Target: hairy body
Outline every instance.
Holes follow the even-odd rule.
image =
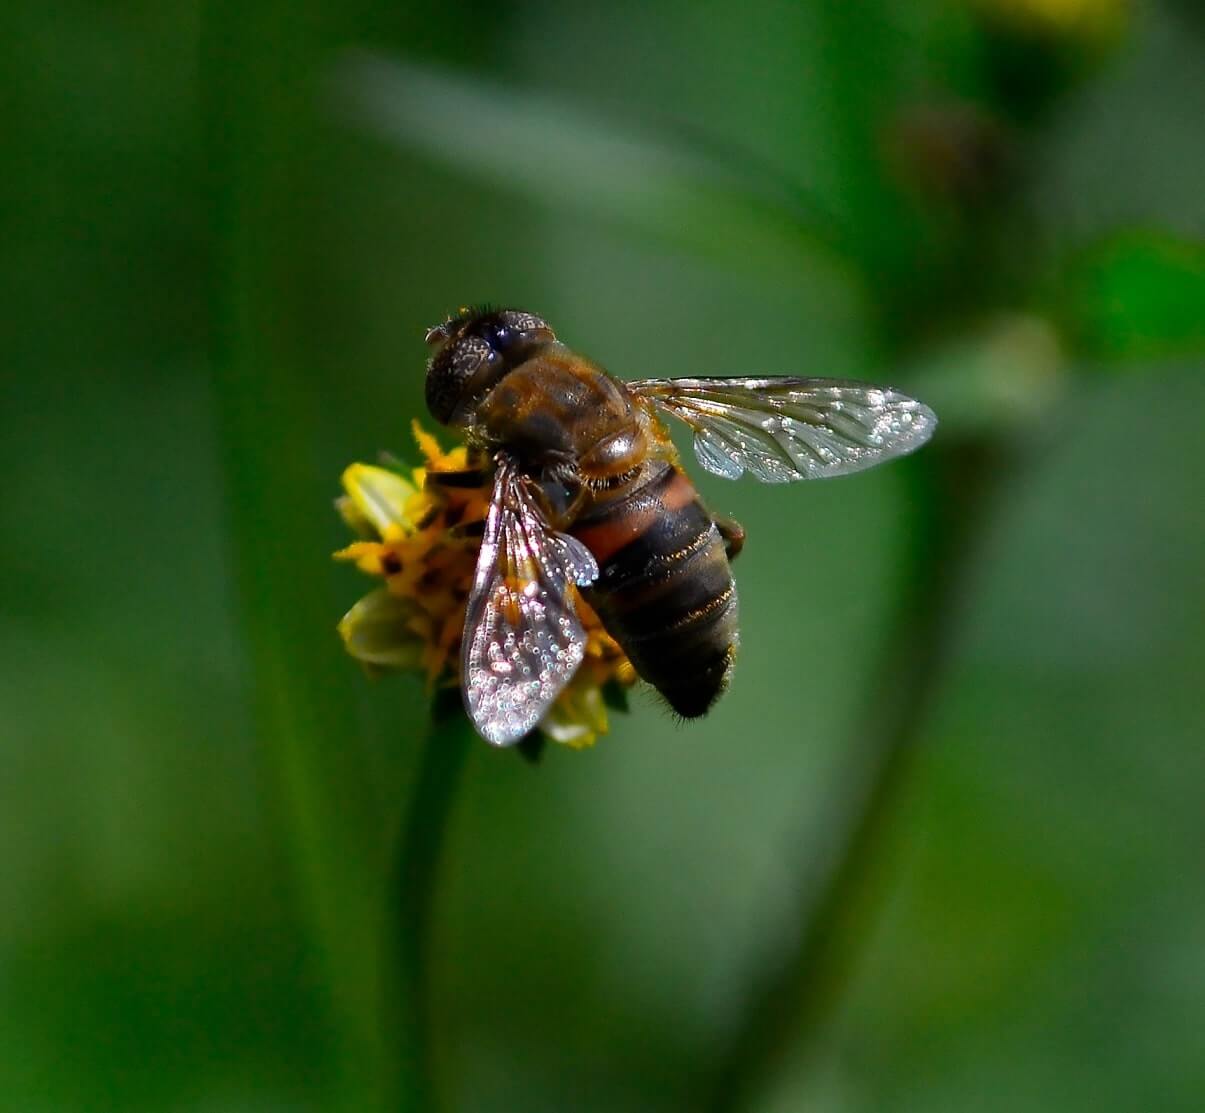
[[[741,527],[710,515],[683,470],[657,413],[670,414],[693,430],[695,454],[703,468],[728,480],[747,475],[774,484],[851,474],[918,448],[937,427],[933,411],[899,391],[866,383],[819,378],[767,377],[646,379],[624,383],[560,343],[544,319],[520,309],[465,309],[428,331],[427,404],[436,420],[464,431],[493,477],[493,491],[466,611],[461,679],[467,708],[482,736],[495,745],[512,745],[535,727],[582,663],[586,638],[574,607],[580,590],[639,673],[685,718],[704,715],[728,683],[738,643],[736,594],[729,563],[744,541]]]
[[[679,715],[693,717],[704,714],[722,692],[733,663],[738,641],[738,605],[724,540],[679,463],[671,441],[655,416],[630,395],[624,384],[587,359],[554,342],[544,346],[492,387],[478,403],[472,435],[486,449],[504,446],[540,484],[552,525],[583,542],[599,563],[598,581],[582,592],[643,678],[657,688]]]

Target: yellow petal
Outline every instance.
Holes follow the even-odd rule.
[[[605,705],[599,687],[592,685],[583,687],[572,686],[564,691],[551,707],[539,724],[540,731],[556,742],[578,749],[589,747],[595,743],[599,735],[607,733],[608,725]]]
[[[417,420],[413,420],[411,426],[413,435],[425,460],[425,469],[415,469],[415,480],[421,487],[427,472],[463,471],[467,468],[468,450],[466,445],[458,445],[444,453],[434,436],[426,432]]]
[[[385,535],[390,526],[400,527],[407,532],[413,527],[406,513],[406,504],[418,491],[401,475],[383,468],[364,464],[353,464],[344,471],[342,478],[343,485],[356,510],[363,519],[369,522],[379,535]]]
[[[370,539],[376,536],[376,532],[372,524],[360,511],[353,500],[347,495],[342,495],[335,499],[335,507],[342,518],[355,534],[364,539]]]
[[[414,418],[410,424],[410,431],[418,446],[418,451],[423,454],[423,458],[430,465],[431,461],[439,459],[443,453],[440,447],[440,442],[435,440],[423,426],[418,424],[418,418]]]
[[[385,575],[384,557],[388,551],[387,547],[379,542],[369,541],[357,541],[332,554],[333,559],[341,561],[354,561],[360,570],[371,575]]]
[[[1130,7],[1129,0],[980,0],[980,6],[984,6],[992,13],[1012,23],[1058,34],[1089,37],[1113,34],[1123,27]]]
[[[407,624],[413,613],[413,604],[393,595],[384,587],[364,597],[349,610],[339,624],[338,629],[347,650],[354,657],[369,664],[394,668],[420,668],[422,661],[423,642],[410,631]]]

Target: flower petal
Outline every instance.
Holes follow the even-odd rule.
[[[379,467],[357,463],[349,466],[343,473],[342,483],[359,515],[369,522],[379,535],[385,536],[392,526],[408,532],[414,527],[406,511],[407,503],[418,491],[408,480],[395,472]]]
[[[351,608],[340,622],[338,630],[350,655],[368,664],[401,669],[422,667],[423,641],[411,631],[409,624],[414,609],[411,601],[397,597],[383,587],[364,597]]]
[[[389,550],[388,546],[376,541],[357,541],[332,554],[333,559],[340,561],[354,561],[359,569],[367,574],[381,576],[386,574],[384,560]]]
[[[342,495],[335,499],[335,507],[342,518],[358,537],[369,540],[378,536],[377,532],[370,521],[361,512],[349,495]]]
[[[439,462],[444,455],[435,437],[424,429],[416,418],[411,423],[412,434],[424,459],[428,465]]]
[[[600,735],[608,732],[607,714],[600,690],[596,685],[585,686],[570,685],[552,705],[539,724],[538,729],[554,741],[578,749],[592,746]]]

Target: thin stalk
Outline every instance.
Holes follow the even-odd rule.
[[[408,1098],[402,1107],[414,1113],[433,1113],[446,1105],[439,1093],[432,1035],[435,1017],[432,983],[432,945],[441,866],[450,822],[465,760],[476,736],[458,698],[437,698],[412,797],[400,831],[387,938],[394,939],[397,989],[395,1015],[400,1092]]]
[[[871,904],[889,845],[891,829],[929,710],[948,659],[973,553],[1004,469],[995,445],[963,443],[951,447],[936,445],[908,463],[913,484],[912,505],[919,518],[912,529],[902,588],[875,673],[870,679],[864,713],[854,732],[854,757],[819,840],[810,824],[797,840],[801,873],[793,905],[798,910],[777,939],[765,947],[766,958],[753,978],[748,1002],[703,1101],[691,1105],[715,1113],[733,1113],[749,1107],[773,1078],[789,1050],[804,1053],[818,1034],[857,957],[858,945],[874,913]]]

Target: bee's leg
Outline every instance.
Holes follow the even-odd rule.
[[[584,507],[590,491],[585,485],[581,485],[571,491],[568,504],[561,516],[563,522],[572,522]]]
[[[570,462],[560,462],[545,468],[540,478],[539,486],[550,522],[555,529],[564,529],[575,519],[585,504],[590,491]]]
[[[484,536],[485,526],[485,519],[479,519],[474,521],[453,526],[447,531],[447,535],[451,540],[456,541],[471,539],[479,539]]]
[[[454,471],[427,472],[424,486],[428,488],[461,489],[477,489],[486,487],[489,482],[489,474],[484,468],[475,467]],[[485,524],[484,519],[463,523],[452,524],[448,530],[448,537],[455,541],[465,540],[473,538],[478,539],[483,536]]]
[[[729,560],[733,560],[742,550],[746,535],[744,528],[734,519],[718,516],[713,516],[718,531],[725,545],[726,553]]]
[[[522,738],[515,748],[526,761],[533,765],[539,763],[545,750],[547,740],[545,736],[538,731],[534,730]]]
[[[473,468],[458,471],[426,472],[425,487],[480,488],[486,486],[489,477],[486,471],[480,468]]]

